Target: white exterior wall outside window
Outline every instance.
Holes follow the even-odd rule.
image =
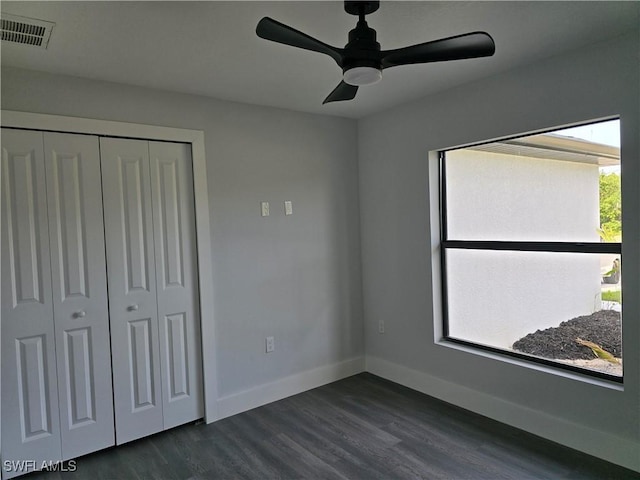
[[[517,138],[473,146],[444,152],[442,177],[444,192],[443,204],[445,239],[459,242],[458,247],[445,249],[447,337],[509,351],[517,340],[537,331],[557,327],[564,321],[587,315],[611,306],[602,302],[602,274],[611,268],[611,262],[618,255],[585,253],[577,245],[573,251],[558,251],[549,246],[531,252],[531,242],[540,244],[559,243],[600,243],[600,167],[619,172],[619,148],[579,138],[569,138],[561,132]],[[619,128],[618,120],[588,127],[597,130]],[[496,243],[519,242],[506,249],[496,247]]]
[[[447,152],[447,183],[452,186],[447,195],[447,213],[449,238],[466,240],[535,241],[599,241],[598,165],[465,149]],[[511,348],[512,343],[535,330],[558,326],[559,322],[600,310],[600,255],[557,253],[456,250],[447,255],[449,315],[449,334],[455,337],[500,348]]]

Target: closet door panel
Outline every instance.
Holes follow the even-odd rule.
[[[43,154],[43,138],[40,132],[2,129],[1,188],[1,264],[1,333],[2,351],[1,367],[2,389],[2,461],[30,459],[40,465],[42,461],[61,459],[61,449],[55,354],[52,290],[48,238],[45,170]],[[6,479],[16,474],[5,472]]]
[[[50,133],[44,133],[44,140],[48,203],[52,278],[59,389],[60,413],[63,459],[69,459],[113,445],[114,441],[109,322],[108,315],[104,236],[99,149],[98,138],[93,136]]]
[[[149,168],[148,142],[136,140],[101,138],[100,142],[104,206],[113,368],[115,417],[116,421],[116,440],[119,444],[163,430],[163,414],[159,355],[158,348],[158,329],[155,279],[156,275]]]
[[[164,417],[164,428],[170,428],[203,417],[203,399],[200,323],[198,304],[197,261],[196,255],[193,180],[190,146],[185,144],[162,142],[149,142],[154,225],[156,276]]]

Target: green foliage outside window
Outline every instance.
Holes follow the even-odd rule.
[[[622,233],[621,222],[621,198],[620,175],[616,173],[600,173],[599,183],[600,185],[600,228],[599,232],[604,241],[620,242]]]
[[[621,291],[619,290],[611,290],[607,291],[602,291],[601,296],[602,301],[607,301],[621,303]]]

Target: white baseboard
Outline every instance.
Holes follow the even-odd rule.
[[[376,357],[366,356],[365,371],[447,402],[577,450],[636,471],[640,471],[640,443],[635,441],[590,428],[500,399],[429,375]]]
[[[364,372],[365,361],[363,356],[326,366],[320,367],[290,376],[237,393],[219,398],[217,402],[218,420],[227,417],[318,387],[356,374]]]

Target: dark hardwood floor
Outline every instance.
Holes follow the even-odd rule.
[[[456,407],[369,374],[360,374],[211,424],[187,425],[143,439],[77,459],[75,472],[42,472],[24,476],[27,480],[82,479],[349,479],[529,479],[640,479],[639,474],[561,446]]]

